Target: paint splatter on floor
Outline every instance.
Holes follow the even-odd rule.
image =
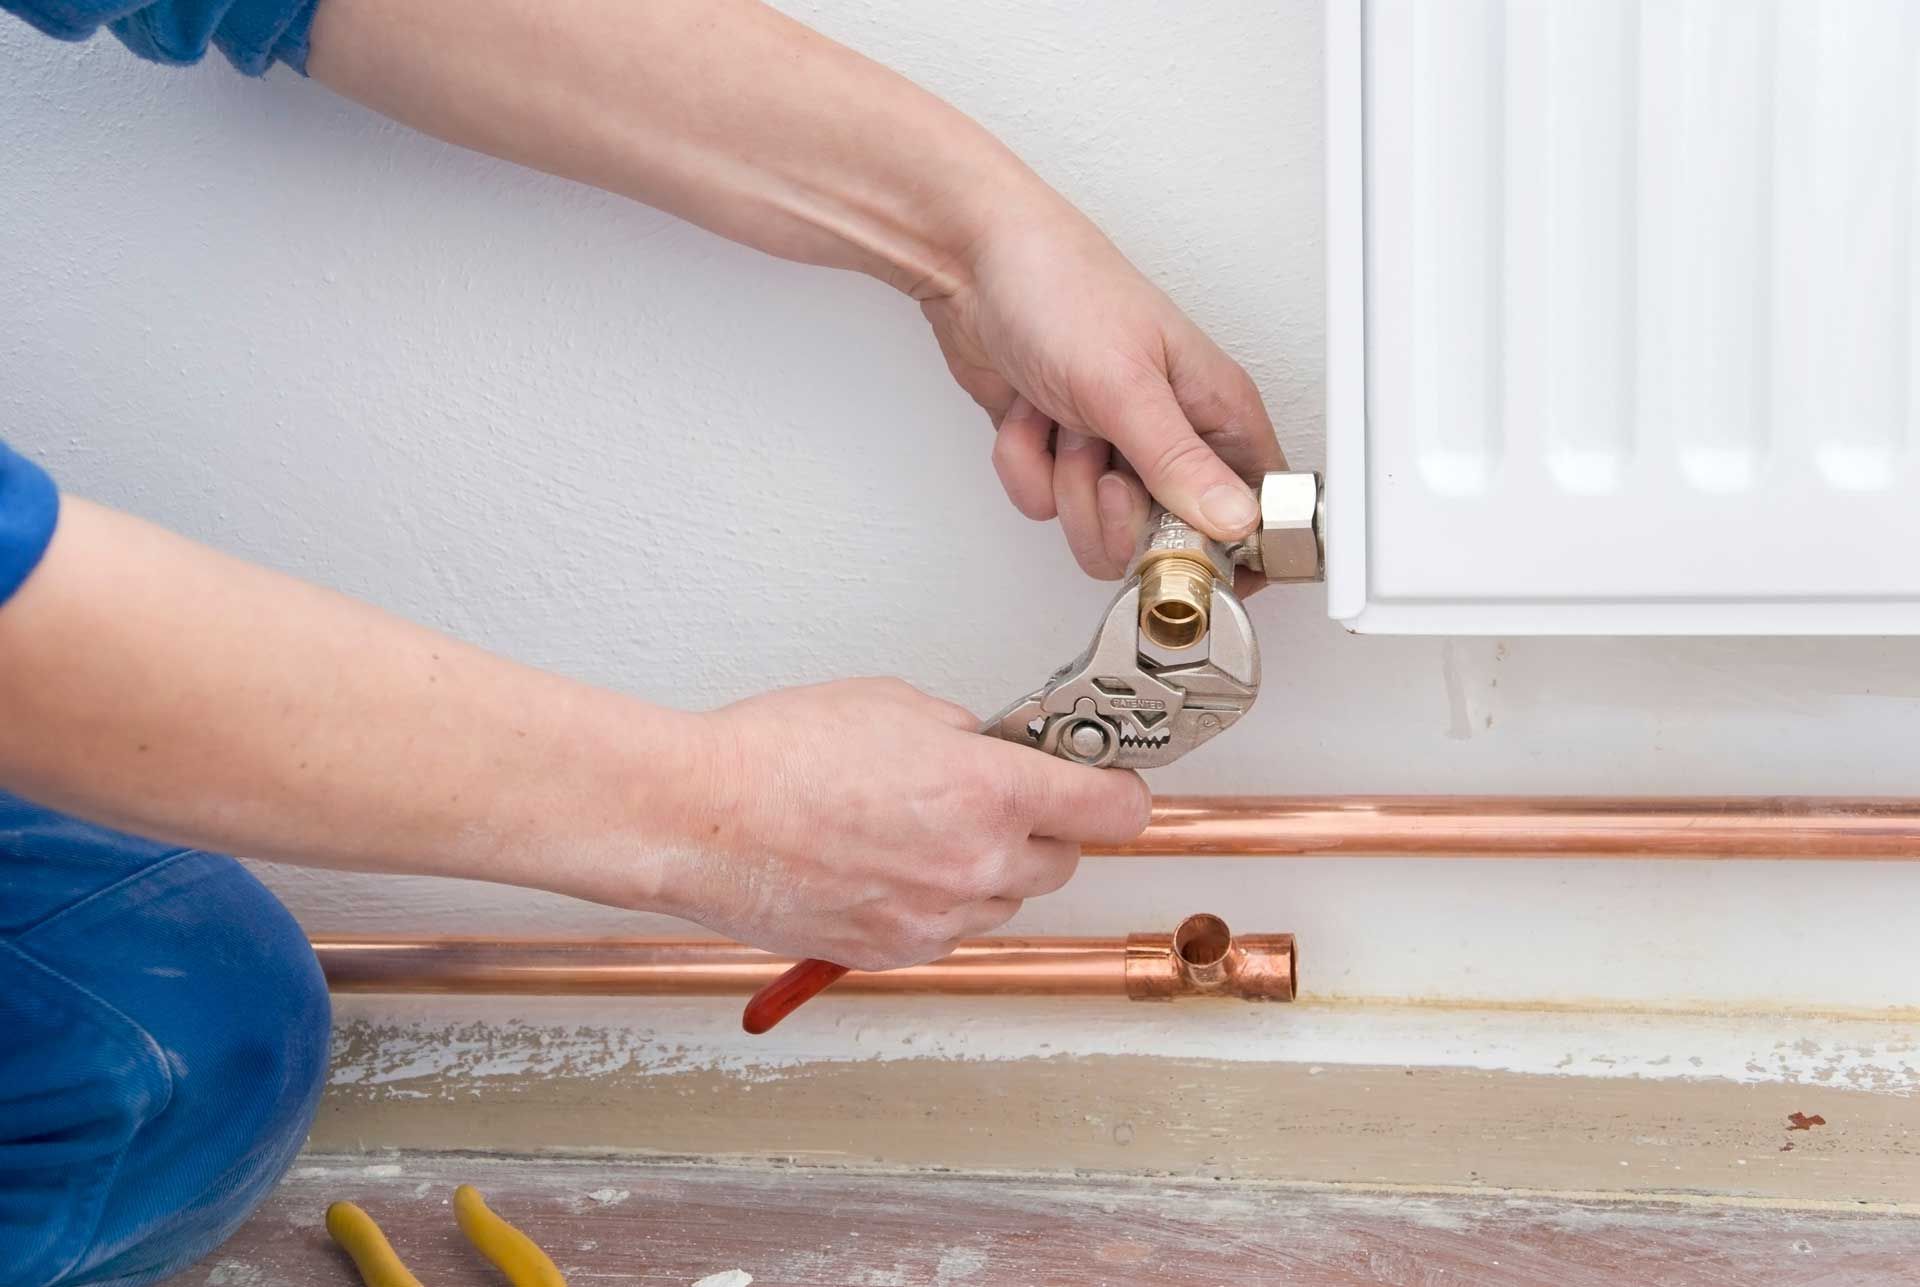
[[[1489,1189],[1486,1193],[1396,1194],[1308,1186],[1111,1177],[1034,1177],[651,1163],[634,1160],[404,1154],[392,1168],[310,1156],[226,1247],[174,1281],[174,1287],[355,1287],[354,1271],[311,1218],[331,1200],[349,1197],[376,1213],[420,1280],[434,1287],[500,1287],[498,1274],[459,1234],[444,1205],[459,1182],[480,1187],[579,1284],[595,1287],[746,1287],[755,1281],[789,1287],[1103,1287],[1144,1281],[1162,1287],[1281,1282],[1293,1287],[1382,1287],[1386,1284],[1469,1282],[1486,1287],[1608,1287],[1649,1281],[1673,1287],[1766,1283],[1770,1287],[1836,1287],[1909,1281],[1920,1256],[1920,1221],[1910,1209],[1848,1210],[1701,1200],[1611,1202]],[[582,1200],[602,1187],[630,1194],[618,1204]]]

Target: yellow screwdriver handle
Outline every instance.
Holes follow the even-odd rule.
[[[418,1280],[407,1270],[374,1220],[361,1208],[351,1202],[340,1201],[331,1204],[326,1211],[325,1222],[329,1235],[352,1259],[366,1287],[422,1287]]]
[[[489,1209],[480,1193],[470,1185],[461,1185],[454,1192],[454,1208],[459,1227],[473,1245],[505,1274],[514,1287],[566,1287],[566,1279],[551,1259],[528,1237]]]

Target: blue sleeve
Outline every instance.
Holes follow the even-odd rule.
[[[57,519],[59,502],[57,490],[48,475],[38,466],[16,454],[0,442],[0,606],[4,604],[37,566],[51,539]]]
[[[318,0],[0,0],[0,10],[11,12],[48,35],[67,40],[86,40],[104,25],[136,55],[164,64],[189,64],[199,61],[213,45],[243,73],[260,76],[276,62],[283,62],[304,76],[310,27]]]

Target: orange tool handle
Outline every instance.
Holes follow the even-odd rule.
[[[742,1024],[747,1034],[758,1035],[767,1032],[808,1000],[847,974],[849,967],[818,959],[806,959],[790,968],[751,997],[744,1010]]]

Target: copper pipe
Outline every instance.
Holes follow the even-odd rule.
[[[720,995],[752,992],[781,975],[794,961],[726,941],[683,938],[554,940],[441,937],[400,938],[315,936],[311,943],[335,992],[652,995]],[[1217,917],[1191,917],[1173,934],[1137,934],[1122,938],[990,938],[967,941],[942,961],[893,972],[849,972],[834,992],[983,995],[1133,996],[1137,1000],[1208,994],[1256,1000],[1292,1000],[1296,986],[1292,935],[1231,936]],[[1231,956],[1236,963],[1231,970],[1193,969],[1187,961]]]
[[[1163,797],[1143,835],[1125,845],[1088,852],[1116,856],[1309,855],[1396,856],[1539,856],[1907,860],[1920,858],[1920,800],[1903,798],[1795,797],[1599,797],[1537,796],[1271,797]],[[338,991],[661,994],[700,995],[753,992],[785,971],[793,962],[729,943],[681,938],[601,941],[322,937],[314,942],[331,984]],[[1230,995],[1292,996],[1296,963],[1291,935],[1240,938],[1216,958],[1211,946],[1225,930],[1191,928],[1207,918],[1189,918],[1178,935],[1118,938],[1003,938],[970,941],[944,961],[903,971],[848,974],[840,989],[869,992],[1163,996],[1223,988]]]
[[[1898,859],[1920,859],[1920,798],[1734,797],[1413,796],[1389,797],[1171,796],[1157,801],[1149,828],[1131,843],[1087,852],[1109,856],[1312,855],[1399,856],[1529,856]]]

